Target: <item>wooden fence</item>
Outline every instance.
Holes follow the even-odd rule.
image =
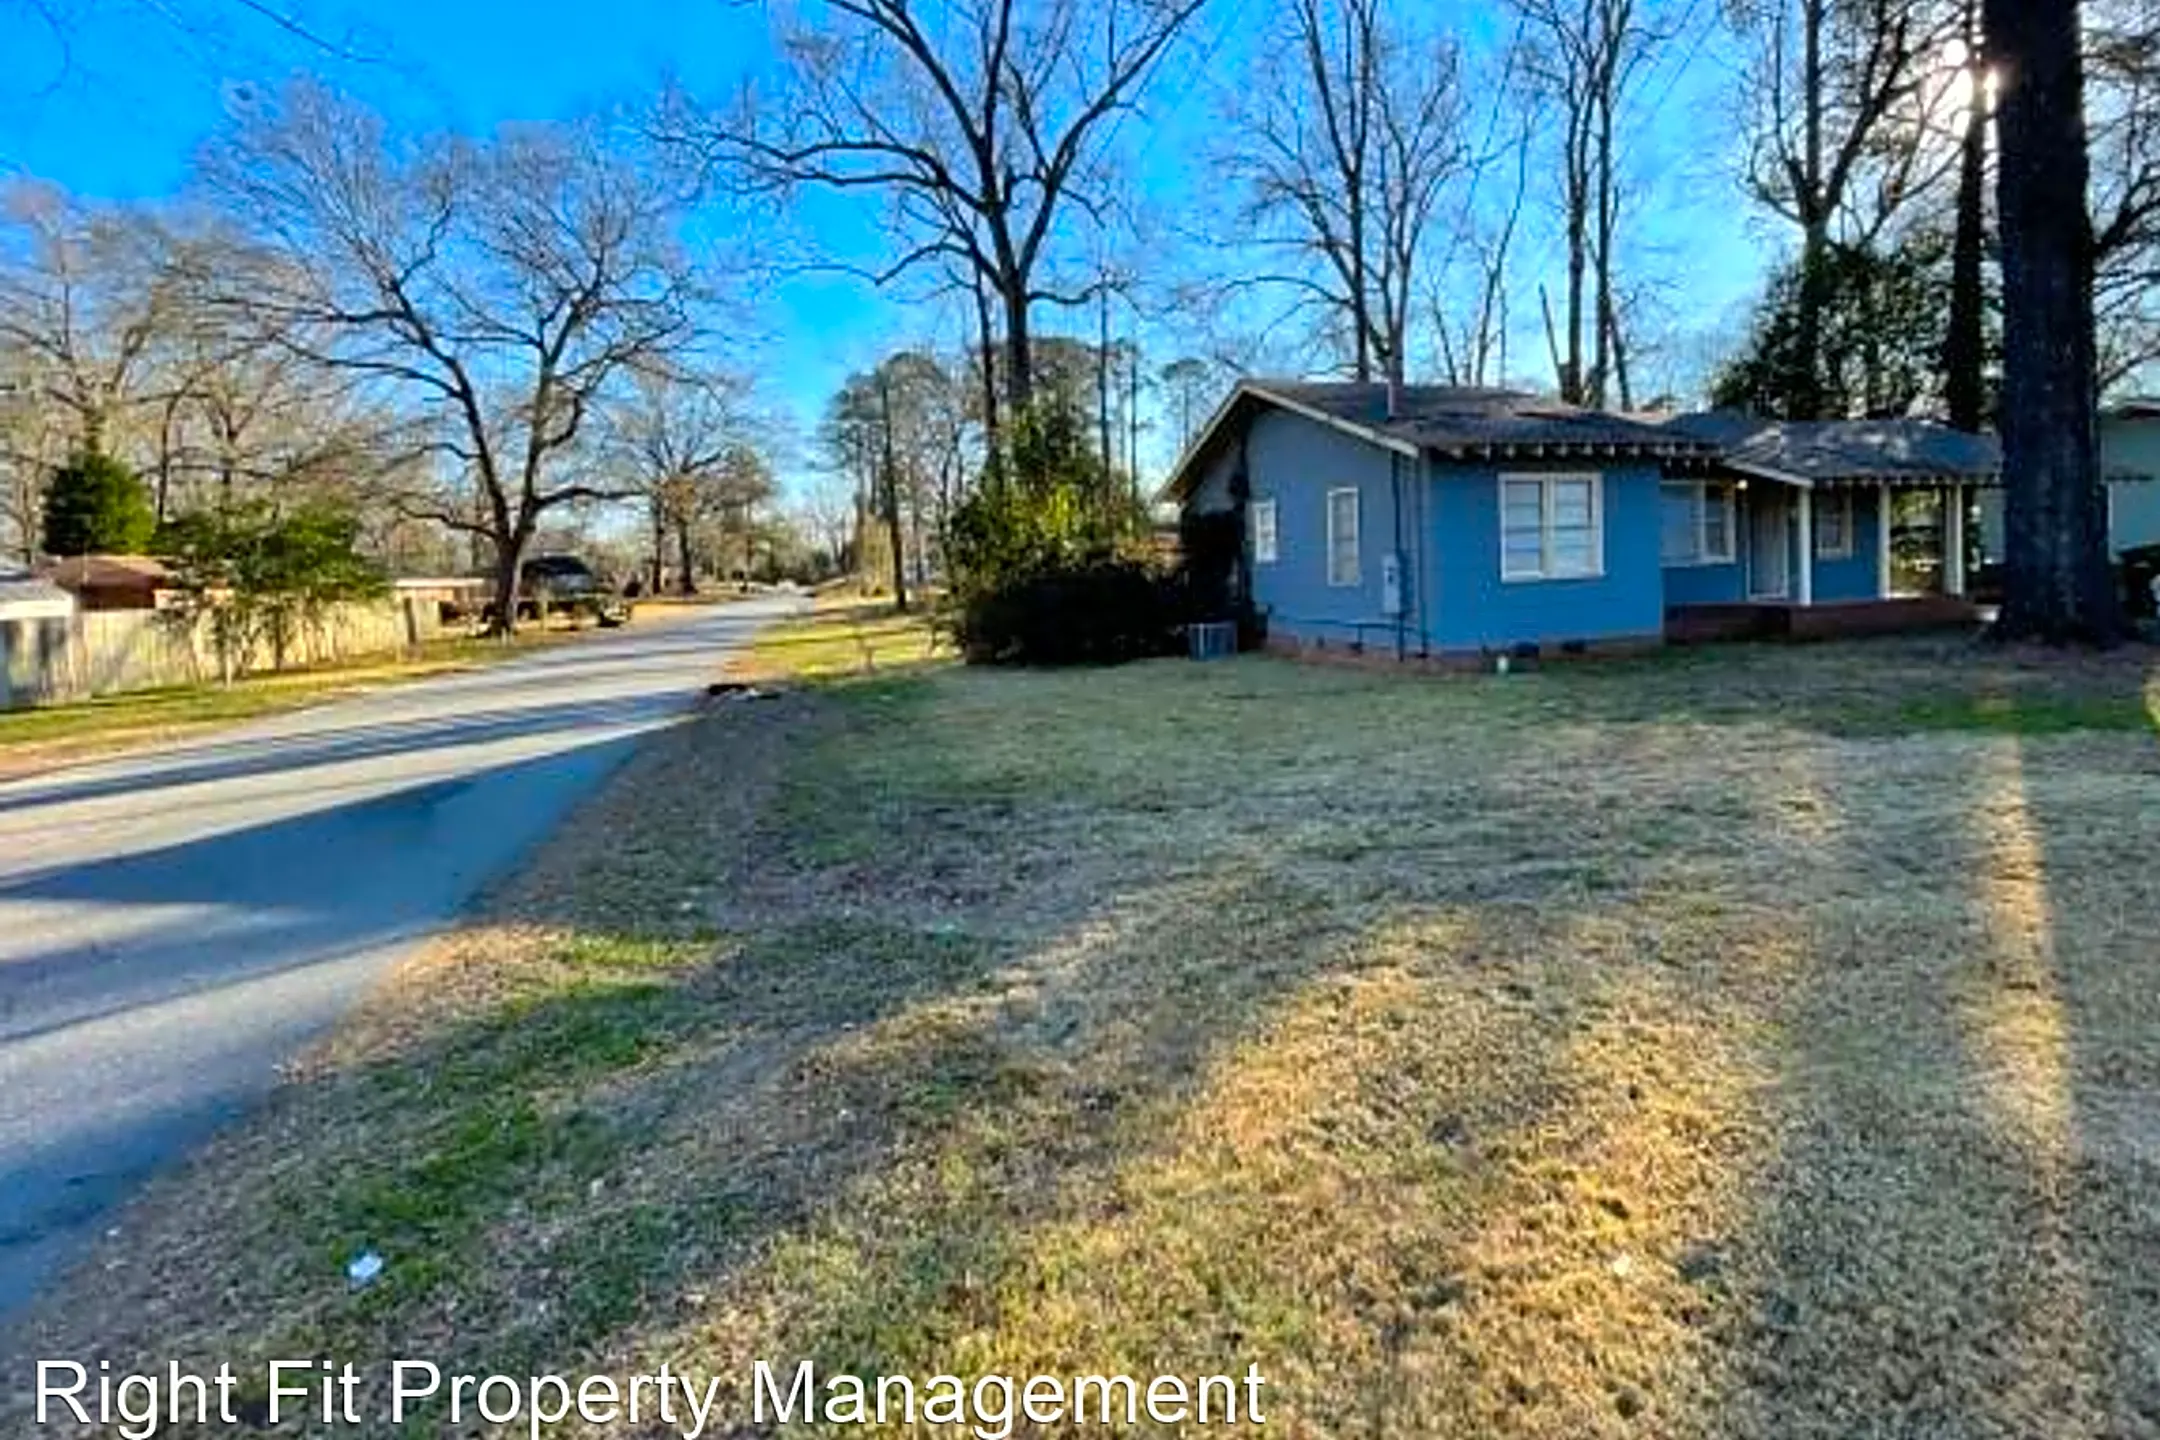
[[[218,680],[222,669],[208,618],[174,610],[83,611],[67,618],[0,620],[0,710],[160,687]],[[443,633],[435,600],[402,597],[373,603],[337,605],[288,641],[282,663],[286,668],[397,654]],[[235,671],[260,673],[275,668],[278,658],[262,641]]]

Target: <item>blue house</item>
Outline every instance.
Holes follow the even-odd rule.
[[[1239,384],[1177,464],[1162,494],[1188,512],[1237,512],[1244,536],[1242,588],[1265,618],[1271,643],[1435,659],[1534,648],[1570,651],[1655,645],[1671,634],[1869,628],[1968,614],[1962,560],[1973,486],[1996,483],[1993,442],[1917,421],[1781,424],[1722,414],[1639,418],[1589,411],[1509,390],[1247,380]],[[1900,596],[1892,570],[1892,513],[1914,508],[1898,495],[1936,497],[1938,524],[1906,527],[1907,541],[1935,551],[1936,596]]]

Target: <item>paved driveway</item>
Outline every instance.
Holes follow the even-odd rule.
[[[0,1315],[17,1306],[100,1225],[102,1213],[144,1176],[263,1094],[282,1060],[351,1004],[404,950],[440,926],[556,823],[648,731],[680,715],[729,651],[795,602],[763,601],[704,611],[538,653],[518,661],[271,719],[173,748],[0,785]]]

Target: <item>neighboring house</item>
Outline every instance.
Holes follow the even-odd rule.
[[[1243,381],[1176,465],[1162,496],[1192,511],[1244,511],[1246,584],[1274,642],[1440,658],[1531,646],[1567,649],[1658,643],[1687,612],[1739,606],[1751,617],[1854,601],[1896,615],[1883,559],[1884,496],[1901,487],[1941,488],[1946,495],[1994,481],[1993,447],[1978,439],[1924,424],[1775,426],[1723,416],[1671,417],[1653,422],[1578,409],[1524,393],[1487,389]],[[1945,588],[1962,589],[1958,565],[1943,561]]]
[[[2110,554],[2118,555],[2130,548],[2160,543],[2160,399],[2131,400],[2102,410],[2099,416],[2100,465],[2107,485]],[[1984,552],[1990,560],[1999,561],[2004,553],[2003,498],[1999,490],[1982,494],[1979,521]]]
[[[72,619],[76,611],[76,600],[69,592],[45,579],[18,571],[0,571],[0,623]]]
[[[65,664],[76,613],[75,598],[57,585],[24,573],[0,572],[0,710],[44,698],[46,675]]]
[[[161,593],[169,589],[172,575],[160,561],[146,556],[92,555],[56,560],[43,568],[42,575],[73,594],[85,612],[124,610],[149,610],[159,608]]]
[[[2108,479],[2110,544],[2112,553],[2160,542],[2160,400],[2140,400],[2103,410],[2100,417],[2101,468]]]

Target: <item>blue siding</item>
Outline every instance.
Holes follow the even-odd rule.
[[[1746,599],[1745,573],[1736,549],[1736,559],[1731,562],[1664,566],[1663,572],[1666,605],[1709,604],[1738,602]]]
[[[1878,572],[1880,486],[1868,485],[1853,487],[1853,553],[1848,559],[1817,558],[1814,580],[1814,599],[1819,603],[1877,598]],[[1816,504],[1823,504],[1829,492],[1817,491]]]
[[[1247,444],[1251,500],[1274,499],[1277,507],[1278,560],[1252,566],[1254,599],[1267,616],[1270,635],[1339,645],[1361,640],[1370,645],[1394,645],[1399,621],[1382,613],[1382,563],[1396,542],[1394,454],[1298,415],[1270,410],[1254,418]],[[1328,491],[1353,487],[1360,492],[1360,582],[1354,586],[1328,585],[1326,511]],[[1403,489],[1415,485],[1416,462],[1401,458]]]
[[[1661,635],[1664,601],[1660,561],[1660,473],[1655,466],[1623,465],[1602,471],[1603,575],[1582,580],[1501,580],[1498,468],[1436,462],[1431,466],[1431,601],[1426,617],[1434,648],[1453,651],[1502,647],[1513,644],[1650,638]],[[1537,474],[1541,467],[1510,465],[1508,474]],[[1582,467],[1554,466],[1551,473],[1582,473]]]
[[[1853,490],[1853,554],[1843,558],[1817,558],[1814,575],[1814,599],[1819,603],[1876,598],[1879,489],[1864,485]],[[1758,480],[1739,496],[1736,560],[1730,563],[1667,566],[1662,571],[1667,605],[1731,603],[1749,599],[1748,550],[1751,535],[1747,505],[1757,487],[1770,483]],[[1799,540],[1796,532],[1788,543],[1788,572],[1797,576]],[[1819,490],[1814,497],[1817,506],[1827,503],[1835,491]],[[1787,494],[1788,505],[1797,503]]]

